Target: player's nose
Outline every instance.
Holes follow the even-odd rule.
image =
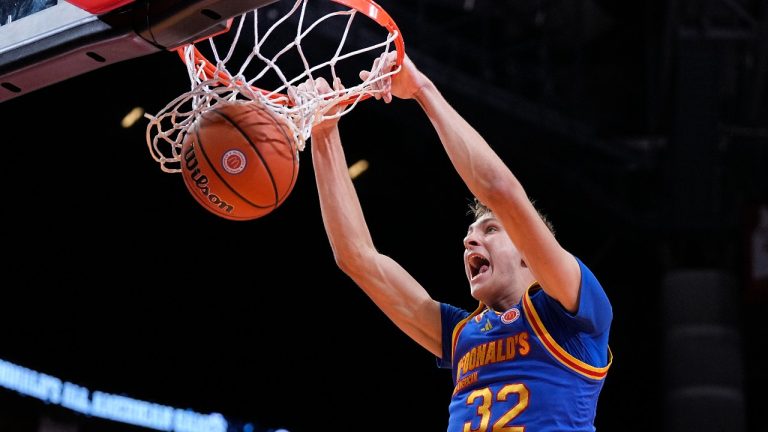
[[[463,242],[464,246],[467,250],[468,249],[472,247],[480,245],[476,235],[477,234],[469,233],[464,237]]]

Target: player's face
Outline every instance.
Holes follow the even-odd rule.
[[[487,304],[492,303],[488,300],[497,298],[510,290],[517,290],[517,280],[522,280],[521,273],[525,268],[522,264],[522,256],[509,237],[499,221],[489,212],[470,225],[464,241],[465,250],[464,255],[465,272],[468,278],[472,295],[477,299]]]

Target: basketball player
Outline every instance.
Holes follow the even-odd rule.
[[[402,70],[383,85],[381,97],[388,103],[393,97],[416,100],[434,126],[453,165],[476,199],[473,209],[475,217],[464,238],[464,265],[471,295],[480,303],[473,313],[434,300],[416,280],[394,260],[376,251],[348,172],[336,119],[315,125],[310,143],[324,225],[338,265],[401,330],[438,358],[440,367],[451,367],[455,386],[449,407],[448,431],[529,431],[538,432],[593,431],[598,397],[611,362],[608,341],[613,310],[603,289],[587,265],[561,247],[546,223],[531,203],[519,181],[483,138],[453,109],[430,80],[406,56]],[[329,90],[326,81],[317,80],[320,93]],[[392,54],[383,60],[395,64]],[[370,72],[362,71],[361,76],[365,79]]]

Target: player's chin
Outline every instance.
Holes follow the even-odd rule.
[[[469,280],[470,289],[470,293],[475,300],[483,301],[481,300],[484,296],[484,294],[487,289],[485,289],[487,284],[485,284],[479,281],[475,281]]]

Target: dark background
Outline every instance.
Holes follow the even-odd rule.
[[[321,222],[309,151],[303,151],[297,185],[282,207],[249,223],[228,221],[206,211],[189,195],[179,175],[162,173],[144,143],[146,119],[129,129],[120,128],[120,119],[136,105],[153,114],[189,87],[185,71],[176,54],[169,51],[109,66],[0,104],[2,139],[3,290],[0,358],[94,389],[202,412],[220,412],[233,421],[292,430],[445,430],[451,387],[450,372],[436,368],[433,357],[399,331],[335,265]],[[734,304],[726,319],[735,362],[716,367],[737,372],[728,386],[741,398],[745,424],[717,430],[766,430],[758,414],[765,403],[766,367],[757,354],[766,350],[766,290],[750,278],[748,243],[760,205],[768,205],[768,93],[766,89],[768,5],[758,0],[603,1],[599,0],[506,1],[380,1],[404,33],[407,52],[512,168],[538,206],[555,223],[561,243],[593,269],[611,299],[615,316],[610,342],[615,358],[598,406],[596,428],[608,431],[672,430],[670,374],[681,358],[668,355],[671,316],[697,301],[697,293],[674,304],[666,300],[667,276],[681,271],[712,272],[732,278],[724,295]],[[341,130],[349,163],[365,158],[371,167],[355,181],[376,246],[403,264],[438,300],[473,308],[462,266],[462,238],[470,219],[466,212],[471,195],[453,170],[431,126],[415,102],[395,100],[391,105],[367,100],[342,119]],[[138,430],[129,426],[79,417],[6,390],[0,390],[0,431],[33,431],[42,423],[31,412],[79,430]],[[696,366],[724,349],[722,345],[702,345],[689,366],[703,377],[714,373]]]

